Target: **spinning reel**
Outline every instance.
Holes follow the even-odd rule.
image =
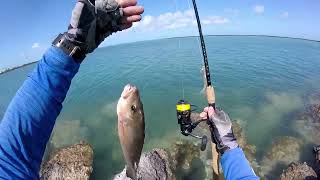
[[[178,123],[180,126],[181,134],[183,134],[185,136],[189,136],[189,135],[193,137],[201,140],[201,144],[200,148],[203,152],[206,148],[208,140],[207,136],[201,136],[203,137],[193,134],[192,132],[200,123],[205,121],[207,120],[201,120],[194,122],[192,122],[191,118],[191,114],[192,110],[191,109],[192,105],[183,100],[180,100],[176,105],[176,107]]]

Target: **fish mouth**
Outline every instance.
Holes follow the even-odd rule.
[[[123,93],[122,91],[121,97],[126,98],[130,96],[130,94],[131,94],[137,90],[136,86],[129,84],[127,84],[124,88]]]

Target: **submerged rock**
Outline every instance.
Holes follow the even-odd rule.
[[[79,142],[82,140],[87,139],[89,132],[88,128],[82,125],[80,120],[62,120],[56,122],[52,135],[50,143],[55,147],[53,148],[59,148],[71,145],[72,144]]]
[[[89,179],[91,174],[93,170],[92,166],[93,162],[93,151],[92,147],[88,144],[84,142],[79,143],[69,147],[63,148],[57,151],[52,157],[49,161],[43,164],[40,173],[40,178],[44,180],[51,180],[62,179],[77,180],[79,179],[84,180]]]
[[[280,180],[315,180],[317,179],[317,175],[314,170],[305,163],[301,164],[302,163],[291,163],[288,168],[284,171],[283,172],[280,177]]]
[[[317,92],[312,94],[308,97],[307,102],[308,100],[307,104],[312,104],[310,105],[315,104],[320,104],[320,92]]]
[[[142,180],[171,180],[173,176],[172,172],[170,168],[168,157],[168,155],[166,151],[162,149],[155,149],[150,152],[144,153],[143,153],[140,159],[139,166],[137,172],[137,179]],[[114,180],[129,180],[132,178],[127,177],[126,174],[126,167],[121,173],[115,176]]]
[[[281,173],[283,169],[284,169],[292,162],[296,162],[300,160],[300,154],[302,150],[302,146],[303,144],[302,140],[293,137],[289,137],[287,135],[286,137],[282,137],[273,142],[271,149],[269,150],[267,154],[262,160],[261,165],[261,169],[268,179],[277,179]]]
[[[256,157],[255,159],[256,153],[256,147],[255,145],[251,145],[247,142],[245,134],[242,127],[241,126],[241,122],[239,121],[234,121],[232,126],[234,134],[237,139],[237,141],[239,145],[243,150],[246,156],[246,157],[251,164],[255,162],[256,162]]]
[[[300,118],[294,122],[293,128],[307,141],[307,143],[320,145],[320,93],[315,93],[310,96],[309,97],[307,101],[308,104],[305,110]]]
[[[304,115],[304,118],[308,118],[308,117],[312,119],[315,122],[320,122],[320,104],[312,104],[308,106]]]
[[[200,158],[200,150],[199,146],[196,145],[190,141],[186,140],[182,140],[175,142],[170,150],[170,161],[171,167],[176,176],[176,179],[204,179],[206,175],[205,170],[205,162],[203,162]]]
[[[247,142],[245,133],[243,130],[242,126],[244,126],[242,122],[238,120],[234,121],[233,122],[233,126],[232,124],[233,131],[239,145],[242,149],[244,152],[246,157],[250,164],[257,176],[258,176],[262,179],[264,178],[264,174],[262,173],[261,168],[256,159],[256,155],[257,149],[255,145],[252,145]]]

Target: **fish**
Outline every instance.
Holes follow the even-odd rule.
[[[129,84],[125,86],[120,98],[119,98],[117,106],[118,124],[118,134],[123,154],[125,161],[127,166],[126,171],[127,176],[134,180],[136,180],[137,169],[138,167],[144,143],[145,133],[145,125],[143,105],[141,101],[138,88],[135,86]]]

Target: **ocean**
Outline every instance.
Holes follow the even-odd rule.
[[[199,111],[207,104],[202,92],[203,82],[200,71],[203,61],[197,37],[184,37],[140,42],[100,48],[88,56],[73,82],[62,111],[57,121],[54,134],[51,140],[56,147],[61,147],[75,143],[83,139],[94,146],[94,170],[93,179],[109,179],[125,167],[117,134],[117,127],[116,104],[124,86],[128,83],[134,84],[139,88],[144,106],[146,126],[146,137],[144,151],[160,147],[167,148],[175,139],[183,137],[180,133],[176,118],[175,105],[179,99],[184,99],[197,106]],[[320,42],[306,40],[285,38],[258,36],[205,36],[213,85],[215,85],[217,106],[228,112],[231,118],[242,121],[248,142],[257,146],[257,160],[261,159],[269,146],[277,138],[283,136],[290,136],[299,137],[290,123],[298,117],[297,112],[306,108],[308,96],[318,91],[320,87]],[[0,75],[0,118],[2,117],[12,97],[35,65],[31,65]]]

